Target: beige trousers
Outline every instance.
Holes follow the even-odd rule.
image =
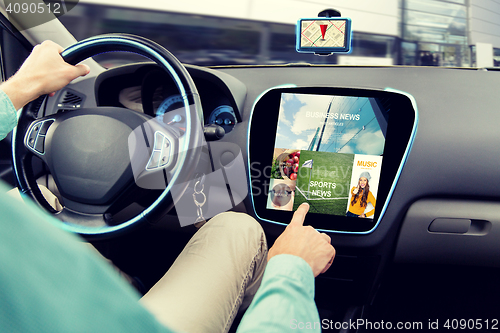
[[[160,322],[177,331],[189,333],[204,332],[228,332],[238,310],[247,308],[260,285],[267,261],[267,245],[264,232],[258,222],[248,215],[234,212],[226,212],[213,217],[196,232],[166,274],[141,299],[142,304],[157,317]],[[61,208],[56,197],[45,187],[41,187],[42,192],[56,210]],[[8,194],[21,199],[17,189],[12,189]],[[102,256],[90,243],[90,248],[112,265],[111,261]],[[118,270],[119,274],[126,276]]]
[[[197,231],[165,275],[141,300],[142,304],[152,312],[160,322],[173,329],[182,332],[227,332],[231,325],[239,309],[248,307],[260,284],[267,260],[267,245],[264,233],[259,223],[249,216],[241,213],[227,212],[214,217]]]

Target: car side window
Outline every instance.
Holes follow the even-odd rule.
[[[6,80],[16,72],[30,53],[31,47],[29,43],[7,20],[4,16],[0,14],[0,78],[2,82]],[[0,179],[14,186],[15,183],[11,163],[12,158],[11,147],[11,133],[5,139],[0,141]]]
[[[1,76],[2,82],[4,81],[14,74],[28,56],[31,50],[31,46],[27,40],[9,23],[3,15],[0,15],[0,58]]]

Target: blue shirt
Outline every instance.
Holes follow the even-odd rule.
[[[0,88],[0,140],[4,139],[9,132],[17,125],[17,114],[15,109],[11,101],[5,93]]]
[[[5,194],[8,188],[0,181],[0,332],[48,332],[52,333],[83,332],[173,332],[160,323],[138,301],[140,297],[131,286],[118,277],[111,267],[100,259],[82,243],[82,239],[57,227],[58,221],[29,202],[23,203]],[[293,331],[320,332],[319,317],[314,301],[314,277],[308,264],[301,258],[290,255],[279,255],[269,261],[260,287],[238,328],[238,333],[255,332],[288,332]],[[17,122],[16,111],[7,96],[0,89],[0,137],[4,138]],[[316,329],[311,331],[311,323]]]
[[[292,255],[282,254],[272,258],[267,265],[262,282],[250,306],[246,312],[238,328],[237,333],[253,332],[257,333],[288,332],[321,332],[320,318],[314,300],[314,276],[311,268],[302,258]]]

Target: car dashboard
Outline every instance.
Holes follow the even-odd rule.
[[[196,84],[202,102],[205,125],[216,124],[223,127],[226,133],[223,138],[209,143],[230,143],[239,147],[244,164],[248,195],[231,209],[252,214],[260,221],[271,243],[284,229],[289,220],[288,214],[280,220],[271,221],[260,217],[255,206],[256,191],[252,181],[256,176],[251,164],[250,150],[272,144],[262,140],[255,132],[270,132],[265,117],[254,118],[256,106],[266,92],[283,87],[310,89],[342,89],[377,92],[392,90],[410,97],[411,102],[401,112],[413,113],[414,119],[391,123],[394,128],[405,127],[402,145],[405,151],[399,158],[391,192],[387,197],[384,213],[378,215],[377,226],[363,233],[340,233],[333,229],[320,228],[330,236],[337,253],[334,265],[316,283],[324,298],[352,304],[364,304],[373,297],[385,267],[393,262],[404,264],[452,264],[491,267],[500,267],[500,223],[498,203],[500,192],[496,179],[500,137],[497,124],[500,119],[496,89],[500,83],[500,73],[486,70],[441,68],[318,66],[298,64],[274,66],[232,66],[208,68],[186,65],[187,69]],[[140,63],[114,68],[69,86],[48,102],[45,110],[56,110],[66,112],[86,106],[108,106],[125,107],[154,116],[167,114],[176,105],[176,93],[170,80],[153,63]],[[212,149],[211,159],[216,168],[230,164],[225,150]],[[279,108],[270,106],[258,112],[268,112],[269,119],[276,119]],[[307,216],[305,223],[315,225],[315,216]],[[165,219],[170,222],[176,218],[174,210]],[[73,104],[70,97],[77,98]]]

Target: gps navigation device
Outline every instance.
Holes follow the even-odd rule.
[[[314,53],[322,55],[327,55],[333,53],[349,53],[351,50],[351,20],[347,18],[334,17],[324,18],[300,19],[297,23],[296,30],[296,51],[306,53]]]

